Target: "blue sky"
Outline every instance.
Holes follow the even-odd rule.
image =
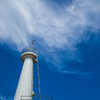
[[[41,94],[44,95],[52,95],[54,100],[100,100],[100,0],[0,0],[0,100],[11,100],[14,96],[22,67],[23,63],[20,59],[21,53],[24,47],[31,46],[31,42],[34,38],[36,40],[34,46],[38,51],[38,55],[40,72]]]

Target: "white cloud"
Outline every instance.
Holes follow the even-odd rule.
[[[17,49],[20,50],[22,49],[22,45],[23,43],[23,47],[29,44],[29,40],[31,36],[35,35],[36,37],[40,37],[44,39],[44,40],[47,44],[48,45],[52,47],[63,48],[66,46],[70,49],[73,49],[74,46],[77,42],[83,33],[83,31],[89,27],[92,27],[91,30],[98,30],[99,28],[100,22],[99,18],[100,14],[100,5],[99,7],[100,2],[99,0],[95,1],[96,0],[76,0],[70,5],[69,6],[65,5],[62,8],[57,5],[53,8],[50,8],[51,5],[46,4],[44,0],[20,0],[14,1],[16,0],[9,0],[7,1],[0,1],[0,37],[1,39],[9,44],[10,43],[15,44],[17,45]],[[56,9],[56,10],[54,9],[55,7]]]
[[[13,100],[13,97],[8,97],[4,95],[0,94],[0,100]]]
[[[62,8],[55,4],[55,7],[50,6],[53,2],[49,4],[43,0],[1,0],[0,3],[0,39],[2,44],[2,40],[3,41],[13,46],[17,45],[17,50],[20,51],[24,48],[22,47],[28,46],[32,37],[39,37],[43,39],[47,46],[48,45],[50,47],[54,47],[58,49],[66,49],[66,47],[68,51],[74,52],[77,48],[75,48],[75,44],[76,46],[77,42],[81,42],[83,38],[84,32],[85,31],[89,29],[90,31],[94,32],[94,31],[98,32],[100,24],[100,0],[74,0],[69,6],[65,4]],[[58,61],[59,63],[59,58]]]

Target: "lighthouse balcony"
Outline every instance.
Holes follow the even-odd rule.
[[[25,47],[22,52],[22,54],[26,52],[31,52],[35,54],[37,54],[37,50],[35,48],[31,47]]]
[[[21,57],[21,59],[24,63],[25,58],[29,57],[33,59],[34,63],[38,62],[37,61],[37,50],[35,48],[31,47],[27,47],[23,49]]]
[[[44,96],[35,95],[35,97],[34,95],[32,99],[26,99],[32,97],[30,96],[21,96],[21,100],[53,100],[53,98],[54,97],[50,96],[45,95],[47,96],[43,95]]]

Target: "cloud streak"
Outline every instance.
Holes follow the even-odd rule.
[[[42,1],[38,0],[21,0],[23,1],[18,0],[16,1],[8,0],[7,2],[3,1],[1,1],[0,6],[2,10],[0,10],[0,23],[1,21],[0,28],[1,32],[0,33],[0,38],[5,41],[7,41],[8,40],[17,45],[17,49],[20,50],[21,46],[21,44],[28,45],[29,43],[28,38],[29,40],[31,36],[42,37],[45,42],[48,45],[52,47],[63,48],[66,46],[70,49],[77,43],[84,32],[85,29],[86,31],[88,27],[91,27],[90,30],[99,30],[100,21],[99,20],[100,13],[99,6],[100,3],[99,0],[98,1],[90,0],[81,0],[83,1],[76,0],[70,5],[69,6],[65,5],[61,8],[60,7],[56,5],[55,8],[50,8],[51,5],[47,5],[45,2],[45,0]],[[54,9],[56,8],[57,10]]]
[[[24,47],[29,45],[30,43],[30,39],[34,38],[34,37],[43,39],[44,43],[45,44],[51,49],[55,48],[59,50],[66,50],[76,57],[78,55],[74,52],[78,49],[74,46],[79,42],[86,41],[88,40],[82,37],[84,36],[85,38],[85,31],[90,30],[88,31],[94,32],[98,32],[100,29],[100,6],[100,1],[98,0],[75,0],[69,5],[66,4],[61,7],[58,6],[60,5],[55,4],[55,8],[54,6],[52,7],[53,0],[49,5],[46,1],[47,0],[20,0],[7,0],[9,1],[2,0],[4,1],[0,1],[0,42],[2,44],[4,42],[9,45],[9,44],[12,45],[12,48],[16,46],[16,50],[21,51]],[[57,62],[59,62],[59,59],[57,59]],[[66,59],[71,59],[70,57]],[[91,36],[91,35],[92,34],[88,35]],[[55,57],[54,60],[56,59]]]
[[[11,97],[8,97],[1,94],[0,95],[0,100],[13,100],[15,98]]]

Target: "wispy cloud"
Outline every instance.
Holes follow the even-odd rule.
[[[5,42],[6,43],[12,45],[12,48],[16,46],[17,51],[21,51],[23,47],[29,45],[31,39],[35,37],[38,38],[38,37],[42,38],[46,45],[51,48],[61,49],[65,50],[65,49],[69,52],[71,52],[76,58],[77,54],[74,52],[78,49],[75,46],[78,42],[87,41],[86,37],[85,36],[85,31],[90,30],[88,31],[94,32],[98,32],[98,31],[100,28],[100,0],[75,0],[69,5],[66,4],[62,6],[62,8],[55,4],[55,5],[56,6],[51,8],[53,1],[49,4],[45,1],[47,0],[20,0],[6,0],[8,1],[2,0],[0,2],[0,35],[1,43]],[[57,62],[59,62],[60,59],[59,58]],[[55,60],[56,59],[57,57],[53,59]],[[89,37],[91,35],[90,33]],[[67,58],[68,59],[71,57]]]
[[[28,45],[30,37],[33,36],[40,37],[44,39],[45,43],[47,43],[47,45],[59,48],[64,48],[64,46],[66,46],[70,49],[73,49],[74,45],[79,41],[81,41],[80,38],[84,33],[83,31],[88,29],[88,27],[92,27],[90,29],[91,31],[100,29],[99,28],[100,22],[99,15],[100,17],[100,6],[99,8],[100,1],[98,0],[97,1],[91,0],[76,0],[70,5],[69,6],[65,5],[62,8],[56,5],[55,8],[50,8],[51,5],[46,4],[45,1],[45,0],[21,0],[23,1],[17,0],[18,1],[13,0],[9,0],[5,2],[5,0],[4,1],[0,1],[0,25],[0,38],[4,41],[8,43],[15,44],[17,45],[17,48],[19,51],[23,43],[24,45],[22,46]],[[55,9],[56,7],[56,11]]]
[[[73,74],[77,76],[82,79],[87,78],[93,78],[94,77],[94,73],[92,72],[87,72],[75,71],[76,70],[70,71],[63,71],[59,70],[60,73],[67,74]]]
[[[0,94],[0,100],[13,100],[15,98],[11,97],[8,97],[4,95]]]

